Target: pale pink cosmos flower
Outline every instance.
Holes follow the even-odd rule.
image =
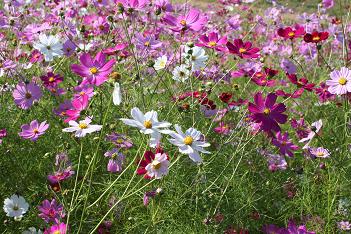
[[[340,71],[336,70],[330,73],[330,76],[331,80],[327,80],[326,83],[327,86],[329,86],[328,91],[332,94],[341,95],[351,92],[351,70],[345,67],[343,67],[339,70]]]
[[[328,158],[330,155],[329,151],[326,149],[322,147],[317,147],[319,148],[310,148],[309,153],[310,151],[311,155],[317,158]]]
[[[204,26],[207,22],[207,18],[203,16],[201,16],[199,11],[195,9],[191,9],[186,15],[182,15],[177,17],[175,17],[171,15],[166,15],[163,19],[167,24],[171,26],[171,30],[178,32],[190,30],[193,31],[200,31]]]
[[[154,160],[148,164],[145,168],[147,172],[146,175],[152,178],[161,179],[163,176],[168,174],[169,166],[170,162],[168,161],[167,156],[166,154],[157,153],[155,156]]]
[[[45,123],[47,122],[45,121],[39,124],[37,120],[33,120],[30,124],[25,124],[21,126],[22,132],[19,133],[19,137],[20,136],[25,139],[29,139],[32,141],[36,141],[39,137],[39,136],[43,135],[48,128],[49,126],[50,125]]]
[[[12,94],[15,102],[17,106],[18,106],[22,109],[28,109],[32,106],[35,101],[39,101],[42,95],[42,93],[39,87],[39,86],[32,82],[28,84],[26,84],[22,82],[20,82],[16,87]]]
[[[311,124],[310,131],[307,136],[299,141],[300,143],[305,142],[307,142],[303,148],[301,149],[305,149],[309,148],[309,145],[312,140],[315,136],[317,134],[318,134],[321,129],[323,125],[322,120],[319,120]]]
[[[100,131],[102,127],[102,125],[91,125],[92,118],[90,117],[86,117],[86,118],[78,123],[77,122],[72,120],[68,122],[71,127],[70,127],[62,129],[63,132],[75,132],[75,136],[80,138],[86,136],[86,134],[89,134],[98,131]]]

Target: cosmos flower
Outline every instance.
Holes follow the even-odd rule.
[[[199,154],[199,152],[207,154],[211,153],[203,149],[210,146],[210,144],[202,140],[202,136],[203,136],[201,132],[193,128],[189,128],[184,132],[182,131],[180,126],[176,124],[175,126],[176,132],[172,132],[168,134],[173,138],[169,139],[171,143],[179,148],[179,152],[184,154],[188,154],[189,158],[193,161],[197,163],[201,163],[203,161]]]
[[[164,55],[162,56],[157,58],[154,65],[155,70],[157,71],[161,70],[165,68],[167,64],[167,60],[168,60],[166,55]]]
[[[199,42],[201,42],[194,45],[201,47],[205,47],[215,49],[219,51],[223,51],[226,49],[227,37],[225,36],[221,38],[219,37],[218,33],[214,32],[212,32],[207,35],[203,35],[199,37]]]
[[[104,155],[104,156],[109,158],[109,161],[107,167],[107,171],[114,173],[119,172],[122,170],[122,165],[125,159],[125,155],[123,153],[119,152],[119,150],[118,148],[114,148],[111,150],[107,151]]]
[[[329,74],[331,79],[332,80],[326,80],[326,85],[330,87],[328,87],[328,91],[332,94],[341,95],[351,92],[351,70],[345,67],[343,67],[339,70],[335,70]]]
[[[163,121],[158,121],[158,116],[157,112],[152,110],[152,111],[147,112],[144,114],[141,112],[139,108],[135,107],[131,109],[131,115],[133,119],[129,119],[121,118],[120,120],[125,124],[130,126],[139,128],[141,133],[151,136],[150,141],[150,147],[155,147],[159,142],[161,138],[161,133],[169,134],[169,130],[165,129],[171,126],[171,124],[167,122]]]
[[[272,144],[279,148],[279,150],[282,155],[286,155],[290,157],[293,157],[294,155],[292,151],[296,151],[298,148],[298,146],[293,144],[291,140],[289,139],[288,132],[285,132],[283,135],[280,131],[276,133],[275,138],[272,139]]]
[[[2,139],[6,137],[7,135],[7,130],[5,129],[0,129],[0,145],[2,143]]]
[[[71,65],[71,68],[73,72],[79,75],[84,78],[81,84],[92,84],[98,86],[99,86],[109,79],[108,78],[108,77],[111,72],[116,61],[115,59],[112,59],[106,62],[106,56],[104,53],[100,52],[95,56],[94,60],[88,53],[81,54],[80,59],[81,65],[75,64]]]
[[[172,79],[177,81],[180,82],[184,82],[189,78],[190,74],[190,70],[188,66],[184,64],[181,65],[176,67],[175,67],[172,73],[173,75]]]
[[[329,9],[333,7],[334,7],[334,0],[323,0],[322,3],[322,4],[325,9]]]
[[[52,201],[46,200],[44,200],[38,208],[39,212],[40,212],[38,216],[43,219],[46,223],[59,223],[60,221],[65,215],[62,205],[57,204],[55,199],[50,200]]]
[[[36,141],[39,137],[39,136],[43,135],[48,128],[49,126],[50,125],[45,123],[47,122],[45,121],[39,124],[37,120],[33,120],[30,124],[25,124],[21,126],[22,131],[18,134],[24,139],[29,139],[32,141]]]
[[[58,224],[52,225],[52,226],[44,231],[44,234],[67,234],[68,232],[68,226],[64,223],[60,223]]]
[[[124,149],[128,149],[132,147],[133,145],[132,141],[125,135],[123,134],[113,133],[111,134],[106,136],[106,139],[112,143],[118,148]]]
[[[349,221],[341,221],[337,223],[338,229],[343,231],[347,231],[351,230],[351,225]]]
[[[63,55],[63,46],[60,40],[57,36],[50,35],[48,36],[44,34],[40,34],[39,37],[39,41],[35,43],[33,43],[33,47],[42,53],[44,56],[45,61],[53,61],[53,58],[58,56],[59,57]]]
[[[304,36],[304,41],[308,43],[316,43],[316,44],[320,42],[328,39],[329,35],[329,33],[327,32],[322,32],[314,31],[311,33],[306,33]]]
[[[145,166],[146,174],[147,176],[151,178],[160,179],[164,176],[168,174],[168,168],[170,163],[168,159],[168,156],[164,153],[156,153],[150,162]]]
[[[188,31],[186,30],[196,31],[196,32],[201,30],[207,22],[207,18],[201,15],[199,11],[195,9],[191,9],[186,15],[178,16],[177,18],[169,14],[165,15],[163,19],[167,24],[171,26],[171,30],[176,31],[174,32]]]
[[[3,208],[5,212],[8,217],[13,217],[16,219],[21,219],[26,212],[28,211],[29,205],[23,197],[15,194],[13,194],[10,198],[6,198],[4,201],[4,205]]]
[[[42,93],[39,87],[35,83],[31,82],[28,84],[26,84],[22,82],[20,82],[20,83],[16,85],[16,89],[14,90],[12,94],[15,102],[17,106],[18,106],[22,109],[28,109],[32,106],[35,101],[39,101],[42,95]]]
[[[67,117],[64,122],[66,122],[66,123],[72,120],[76,120],[80,117],[80,113],[88,107],[88,102],[89,96],[85,94],[80,98],[74,99],[71,103],[71,108],[65,111],[65,116]]]
[[[28,230],[22,232],[22,234],[43,234],[43,233],[39,228],[37,231],[35,227],[31,227],[29,228],[28,229]]]
[[[286,39],[291,39],[291,40],[295,38],[302,37],[305,33],[304,27],[301,26],[297,24],[295,25],[295,29],[293,29],[290,27],[283,28],[279,28],[277,32],[279,36],[280,36]]]
[[[318,134],[321,129],[323,125],[322,120],[319,120],[311,124],[310,130],[307,136],[299,141],[300,143],[305,142],[307,142],[303,148],[301,149],[306,149],[308,148],[310,143],[315,136],[317,134]]]
[[[206,52],[203,48],[195,46],[193,47],[185,46],[185,51],[184,56],[186,64],[190,67],[191,67],[191,70],[194,71],[205,67],[206,66],[206,62],[208,59],[208,55],[207,57]]]
[[[233,43],[229,42],[228,41],[226,45],[229,51],[229,53],[238,55],[241,58],[248,59],[253,58],[257,58],[260,56],[259,51],[260,51],[259,48],[254,48],[252,47],[252,43],[250,42],[249,41],[244,43],[242,39],[235,39]]]
[[[297,71],[296,65],[291,61],[288,59],[283,58],[281,61],[280,65],[281,67],[286,73],[291,74],[295,74]]]
[[[78,123],[77,122],[72,120],[68,122],[71,127],[70,127],[62,129],[63,132],[75,132],[75,136],[80,138],[86,136],[86,134],[89,134],[98,131],[100,131],[102,127],[102,125],[91,125],[92,118],[90,117],[86,117],[86,118]]]
[[[276,104],[277,96],[272,93],[268,94],[266,98],[263,97],[261,92],[258,92],[254,97],[254,103],[249,102],[248,108],[251,113],[251,119],[256,123],[260,123],[260,129],[266,132],[274,131],[277,132],[281,130],[279,124],[284,124],[287,120],[287,115],[282,113],[286,111],[286,106],[282,103]]]
[[[63,81],[63,77],[58,74],[54,74],[53,72],[49,72],[45,75],[40,77],[41,81],[42,80],[45,87],[54,88],[52,87],[57,87],[57,85]]]
[[[309,151],[312,156],[316,158],[328,158],[330,155],[329,151],[326,149],[322,147],[317,147],[319,148],[309,148]]]
[[[323,82],[322,81],[318,87],[314,89],[315,92],[318,96],[320,102],[322,103],[326,102],[335,98],[335,95],[331,94],[328,90],[329,87]]]
[[[156,39],[155,35],[150,34],[148,35],[144,35],[139,33],[139,34],[136,35],[136,48],[140,50],[144,50],[153,51],[162,46],[162,42]]]

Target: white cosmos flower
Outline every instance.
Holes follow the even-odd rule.
[[[39,228],[37,232],[36,228],[32,227],[31,227],[27,230],[22,232],[22,234],[42,234],[43,233]]]
[[[203,48],[196,46],[193,47],[185,46],[185,52],[184,56],[186,60],[186,63],[191,66],[192,70],[193,71],[198,70],[205,67],[206,66],[205,62],[207,61],[208,57],[206,54],[205,50]]]
[[[163,56],[156,59],[154,66],[155,70],[158,70],[156,71],[164,69],[166,67],[167,63],[168,60],[166,55],[163,55]]]
[[[86,118],[78,123],[77,122],[72,120],[68,122],[71,127],[70,127],[62,129],[63,132],[75,132],[75,136],[78,137],[83,137],[87,134],[94,133],[92,132],[100,131],[102,127],[101,125],[92,125],[90,124],[92,120],[91,119],[93,118],[89,117],[86,117]]]
[[[166,154],[157,153],[156,155],[155,153],[155,157],[145,168],[147,171],[147,175],[152,178],[160,179],[164,176],[168,174],[169,166],[170,162],[168,161],[167,156]]]
[[[114,105],[120,105],[122,101],[121,92],[120,85],[117,81],[114,85],[113,96],[113,101]]]
[[[183,133],[180,126],[176,124],[175,128],[177,132],[172,132],[168,134],[174,139],[169,139],[170,142],[178,147],[180,153],[187,154],[189,155],[190,159],[197,163],[201,163],[203,161],[199,154],[199,152],[208,154],[211,153],[203,149],[206,147],[210,146],[210,144],[206,142],[201,140],[202,133],[194,128],[190,128]]]
[[[7,198],[4,200],[4,204],[3,208],[5,212],[8,217],[13,217],[16,219],[21,219],[26,212],[28,211],[29,205],[22,196],[19,196],[15,194],[14,194],[9,198]]]
[[[187,65],[182,64],[182,65],[175,67],[172,73],[173,75],[173,79],[180,82],[185,82],[189,77],[190,73],[189,69]]]
[[[164,128],[167,128],[171,126],[171,124],[167,122],[163,121],[158,121],[158,116],[157,112],[152,110],[143,114],[140,110],[139,108],[135,107],[131,109],[131,115],[133,119],[127,119],[123,118],[119,119],[122,120],[124,124],[134,127],[140,128],[140,132],[149,135],[151,135],[150,142],[150,147],[155,147],[159,142],[161,138],[161,133],[167,134],[172,131]]]
[[[44,34],[40,34],[39,37],[39,42],[34,43],[33,46],[34,48],[38,50],[44,55],[45,61],[53,61],[53,58],[56,56],[62,56],[63,54],[63,45],[60,41],[58,37],[51,35],[48,36]]]
[[[309,145],[312,140],[315,136],[317,134],[318,134],[321,129],[323,125],[322,121],[321,119],[311,124],[311,130],[307,136],[299,141],[300,143],[304,142],[308,141],[307,142],[303,148],[304,149],[310,148],[309,147]]]

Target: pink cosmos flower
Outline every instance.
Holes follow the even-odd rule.
[[[155,3],[156,10],[162,11],[165,12],[170,12],[174,11],[172,4],[167,0],[155,0],[154,5]]]
[[[177,18],[173,16],[168,14],[164,16],[163,21],[164,19],[164,22],[171,26],[171,30],[178,32],[190,30],[193,31],[200,31],[204,26],[207,22],[207,18],[203,16],[201,16],[199,11],[195,9],[191,9],[186,15],[182,16],[178,16]]]
[[[329,86],[328,91],[332,94],[341,95],[351,92],[351,70],[345,67],[343,67],[339,70],[340,71],[336,70],[330,73],[330,76],[331,80],[327,80],[325,84]]]
[[[285,132],[283,135],[280,131],[276,133],[275,137],[277,137],[272,140],[272,144],[278,147],[280,151],[281,155],[286,155],[290,157],[293,157],[293,152],[291,151],[296,151],[298,148],[298,146],[293,144],[291,140],[289,139],[288,132]]]
[[[32,82],[28,84],[26,84],[22,82],[20,82],[16,87],[12,94],[15,102],[20,108],[25,109],[29,109],[32,105],[34,101],[39,101],[42,95],[42,93],[40,89],[36,84]]]
[[[282,103],[276,104],[277,95],[273,93],[269,93],[266,98],[263,97],[261,91],[254,96],[254,103],[249,102],[248,108],[251,113],[251,119],[256,123],[261,123],[260,129],[266,132],[274,131],[276,132],[280,131],[279,124],[284,124],[287,120],[287,115],[282,113],[286,111],[286,106]]]
[[[199,37],[199,39],[200,43],[197,43],[196,46],[203,47],[205,47],[215,49],[219,51],[222,51],[226,50],[227,37],[225,36],[221,38],[219,37],[218,33],[214,32],[212,32],[207,35],[203,35]]]
[[[252,43],[250,42],[249,41],[244,43],[242,40],[243,39],[235,39],[233,43],[229,42],[228,41],[226,45],[229,51],[229,53],[238,55],[241,58],[249,59],[250,58],[257,58],[260,56],[259,51],[260,51],[259,48],[252,48]]]
[[[331,94],[328,90],[328,86],[323,82],[321,82],[320,85],[320,87],[314,89],[315,93],[318,95],[319,99],[319,101],[323,103],[329,101],[327,100],[331,100],[336,97],[334,96],[336,95]]]
[[[65,215],[62,205],[57,204],[55,199],[51,200],[53,201],[46,200],[45,199],[39,207],[38,205],[38,209],[40,212],[38,216],[43,219],[46,223],[56,223],[56,224],[60,223],[60,219],[64,217]]]
[[[317,147],[319,148],[310,148],[309,151],[312,156],[316,158],[328,158],[330,155],[329,151],[327,151],[329,150],[322,147]]]
[[[161,47],[162,46],[162,42],[156,39],[155,35],[150,34],[146,35],[141,34],[137,34],[136,37],[136,45],[137,49],[142,50],[154,50]]]
[[[7,135],[7,130],[5,129],[0,129],[0,145],[2,142],[2,138],[5,138]]]
[[[82,65],[74,64],[71,67],[72,71],[77,74],[84,78],[82,82],[82,84],[92,84],[98,86],[102,84],[106,81],[108,80],[108,76],[111,72],[115,63],[115,59],[112,59],[107,62],[106,61],[106,55],[101,52],[99,52],[94,59],[87,53],[82,54],[80,57],[80,61]]]
[[[66,224],[64,223],[59,223],[61,224],[56,224],[52,226],[48,229],[44,231],[44,234],[67,234],[68,232],[68,228]]]
[[[108,48],[103,50],[102,52],[107,55],[113,55],[115,54],[119,51],[121,51],[125,49],[128,45],[127,43],[121,43],[117,44],[113,47]]]
[[[155,156],[152,161],[150,161],[148,165],[145,168],[147,172],[146,173],[147,176],[151,178],[161,179],[164,176],[168,174],[169,167],[170,161],[169,163],[168,156],[164,153],[157,153],[153,156]]]
[[[297,24],[295,25],[295,29],[293,29],[290,27],[283,28],[279,28],[277,32],[279,36],[280,36],[286,39],[291,39],[291,40],[295,38],[302,37],[305,33],[304,27],[301,26]]]
[[[334,5],[334,0],[323,0],[322,3],[324,8],[328,9],[333,7]]]
[[[85,110],[88,106],[88,102],[89,98],[87,94],[86,96],[85,94],[79,98],[75,99],[71,102],[72,106],[72,109],[70,109],[65,112],[65,116],[68,118],[63,121],[66,122],[66,123],[72,120],[77,120],[80,116],[81,111]]]
[[[50,125],[45,123],[47,122],[45,121],[39,124],[37,120],[33,120],[30,124],[25,124],[21,126],[22,132],[19,133],[19,137],[20,136],[25,139],[29,139],[32,141],[36,141],[39,137],[39,136],[43,135],[48,128],[49,126]]]
[[[224,123],[225,122],[220,122],[218,126],[214,128],[214,131],[219,134],[228,135],[230,133],[230,129],[231,129],[229,125]]]
[[[112,173],[120,172],[122,169],[122,165],[125,159],[125,155],[120,152],[119,152],[118,148],[113,148],[112,150],[108,151],[104,154],[104,156],[109,158],[109,161],[107,167],[107,171],[111,172]]]

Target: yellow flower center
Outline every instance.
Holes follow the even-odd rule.
[[[80,92],[80,96],[86,95],[85,94],[85,93],[86,92],[82,91]]]
[[[92,74],[96,74],[98,71],[99,70],[95,67],[93,67],[89,69],[91,73]]]
[[[89,126],[85,123],[80,123],[79,126],[80,129],[85,129]]]
[[[54,231],[53,234],[60,234],[62,233],[58,230],[56,231]]]
[[[185,145],[191,145],[193,142],[193,138],[191,136],[187,136],[183,139],[185,140],[183,141]]]
[[[320,37],[319,36],[315,36],[311,39],[314,41],[319,41],[320,39]]]
[[[147,47],[151,46],[150,45],[150,42],[148,41],[147,41],[143,44]]]
[[[271,114],[269,113],[271,112],[269,108],[265,108],[263,112],[265,115]]]
[[[160,67],[163,67],[167,64],[163,61],[161,61],[159,64]]]
[[[19,210],[19,208],[16,204],[13,208],[14,212],[15,211]]]
[[[217,45],[217,43],[213,41],[210,41],[208,44],[208,46],[213,47]]]
[[[27,92],[25,95],[26,100],[27,99],[30,99],[32,97],[31,93]]]
[[[245,53],[247,50],[244,48],[240,48],[239,51],[241,53]]]
[[[33,131],[34,135],[35,134],[39,133],[39,131],[36,127]]]
[[[152,122],[149,120],[144,121],[144,124],[143,124],[145,128],[149,129],[152,128]]]
[[[289,32],[288,35],[290,37],[292,37],[296,34],[293,32]]]
[[[66,114],[66,112],[62,111],[60,114],[61,116],[65,116]]]
[[[54,82],[55,80],[55,78],[54,77],[50,77],[49,80],[49,82]]]
[[[161,165],[161,162],[157,161],[159,160],[155,160],[150,164],[152,164],[152,168],[154,168],[156,170],[160,169]]]
[[[181,20],[180,23],[181,25],[185,26],[187,24],[185,20]]]
[[[343,77],[340,77],[338,83],[341,85],[345,85],[347,83],[347,79]]]
[[[124,142],[125,141],[121,138],[120,138],[115,141],[119,144],[120,144]]]
[[[319,157],[323,157],[324,155],[324,153],[322,152],[317,152],[316,156]]]

